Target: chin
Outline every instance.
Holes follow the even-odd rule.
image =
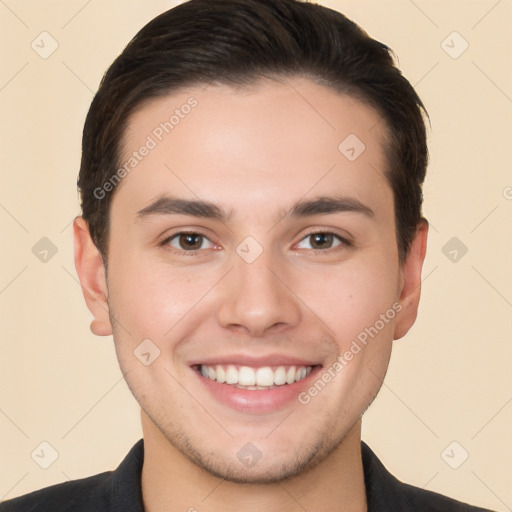
[[[275,453],[278,448],[258,450],[256,443],[244,443],[240,449],[228,450],[235,452],[234,457],[227,457],[226,451],[218,454],[211,451],[207,453],[200,453],[188,445],[186,448],[182,446],[178,448],[190,461],[213,476],[230,482],[242,484],[267,484],[281,482],[288,480],[299,474],[303,474],[311,470],[329,456],[341,441],[334,439],[323,439],[307,446],[302,445],[294,448],[292,447],[286,452]]]
[[[310,469],[309,465],[313,466],[316,465],[312,460],[294,461],[287,460],[279,461],[264,461],[263,458],[251,467],[247,467],[238,460],[220,461],[195,461],[206,471],[216,477],[221,478],[227,481],[239,484],[268,484],[286,481],[287,480]]]

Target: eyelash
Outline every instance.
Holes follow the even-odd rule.
[[[166,238],[158,244],[161,246],[167,246],[171,240],[178,237],[182,235],[197,235],[202,237],[210,241],[209,237],[197,231],[180,231]],[[171,246],[170,250],[171,250],[179,255],[192,256],[196,255],[202,249],[194,250],[188,250],[188,251],[177,249]]]
[[[335,233],[329,231],[323,230],[317,230],[310,232],[300,239],[299,243],[317,234],[327,235],[331,235],[341,243],[337,246],[326,249],[320,249],[316,250],[312,249],[307,249],[316,253],[324,254],[334,252],[341,249],[346,248],[344,249],[351,247],[352,244],[345,238]]]
[[[317,230],[309,233],[300,239],[299,243],[308,238],[317,234],[331,235],[339,241],[340,245],[326,249],[320,249],[316,250],[312,249],[306,249],[315,253],[325,254],[334,251],[339,250],[340,247],[348,248],[353,245],[345,238],[335,233],[324,230]],[[167,246],[171,240],[182,235],[187,235],[187,234],[200,236],[208,240],[213,243],[207,236],[197,231],[180,231],[166,238],[158,244],[161,246]],[[193,256],[204,249],[187,250],[189,251],[176,249],[174,247],[170,249],[180,255]]]

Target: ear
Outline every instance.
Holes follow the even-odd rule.
[[[402,308],[396,318],[394,334],[394,340],[398,339],[404,336],[412,326],[416,320],[421,290],[421,272],[426,253],[428,229],[428,222],[423,218],[418,225],[417,230],[401,270],[401,287],[399,299]]]
[[[112,328],[109,316],[109,309],[107,300],[108,296],[108,291],[104,264],[100,253],[91,238],[88,224],[82,217],[78,216],[73,222],[74,240],[74,255],[75,265],[79,278],[86,303],[88,308],[93,315],[94,319],[91,323],[90,329],[95,335],[102,336],[107,336],[112,334]]]

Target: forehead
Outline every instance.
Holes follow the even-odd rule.
[[[359,198],[373,203],[384,194],[389,201],[391,191],[383,173],[386,167],[384,152],[386,125],[376,111],[358,100],[300,77],[282,82],[264,82],[250,88],[234,89],[225,85],[198,86],[150,101],[142,106],[130,117],[124,134],[120,167],[125,169],[123,181],[114,195],[113,204],[129,202],[137,211],[165,192],[185,198],[202,198],[209,201],[225,203],[232,211],[256,209],[259,204],[279,208],[300,196],[325,194],[335,187],[340,194],[348,191]]]

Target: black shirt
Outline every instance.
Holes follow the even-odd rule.
[[[144,452],[143,438],[136,443],[116,470],[81,479],[58,484],[0,503],[0,512],[144,512],[141,485],[141,475]],[[377,457],[366,444],[361,442],[364,474],[369,512],[491,512],[488,510],[471,506],[438,494],[402,483],[388,472]]]

